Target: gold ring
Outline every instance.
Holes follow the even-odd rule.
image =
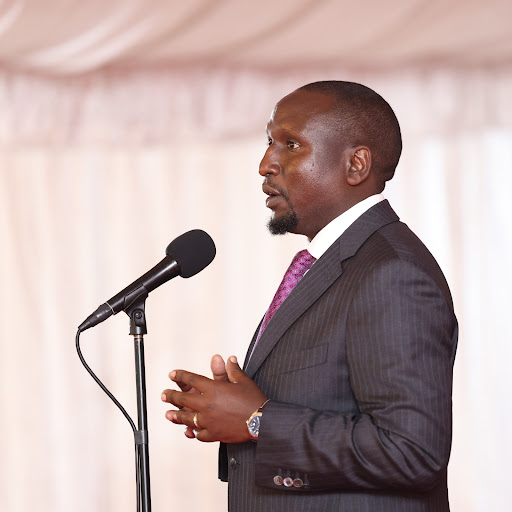
[[[193,423],[197,429],[201,428],[198,424],[198,414],[200,413],[195,413],[195,414],[193,418]]]

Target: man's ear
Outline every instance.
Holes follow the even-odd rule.
[[[371,151],[366,147],[362,146],[355,149],[350,156],[350,166],[347,172],[347,182],[349,185],[356,186],[364,182],[370,176],[371,162]]]

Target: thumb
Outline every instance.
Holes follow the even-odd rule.
[[[238,383],[245,379],[249,379],[240,367],[237,360],[236,356],[230,356],[227,361],[226,368],[228,377],[230,382],[234,383]]]
[[[212,357],[211,364],[211,369],[213,376],[214,380],[219,381],[229,381],[228,376],[226,370],[226,365],[223,359],[220,355],[217,354]]]

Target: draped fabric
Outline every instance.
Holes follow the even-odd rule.
[[[268,217],[257,168],[266,146],[264,127],[274,103],[291,90],[310,81],[331,78],[362,82],[382,94],[397,112],[404,138],[404,152],[395,177],[383,192],[403,220],[423,239],[440,263],[451,286],[461,330],[454,385],[454,445],[449,469],[450,501],[454,512],[506,511],[507,454],[512,452],[512,416],[507,405],[512,345],[507,322],[512,252],[508,207],[512,180],[512,76],[509,2],[393,2],[393,8],[379,7],[381,2],[270,2],[200,1],[181,3],[143,0],[102,2],[4,0],[0,5],[0,285],[0,305],[4,321],[0,362],[1,450],[0,509],[12,512],[114,511],[135,509],[133,436],[127,422],[86,373],[75,354],[75,328],[102,303],[163,258],[168,242],[193,227],[208,231],[217,244],[217,257],[206,270],[187,280],[179,278],[152,292],[147,302],[146,363],[153,510],[190,507],[216,512],[226,510],[226,487],[216,480],[216,447],[185,439],[182,430],[166,421],[159,393],[169,385],[168,371],[181,367],[208,375],[211,354],[243,356],[293,254],[305,245],[301,236],[271,237],[264,226]],[[122,313],[82,335],[83,352],[91,367],[135,417],[134,353],[126,316]],[[357,29],[366,18],[366,40]]]
[[[222,63],[238,67],[259,66],[273,69],[294,66],[309,67],[333,62],[362,69],[437,62],[453,65],[497,64],[512,58],[510,23],[512,6],[509,0],[316,0],[260,0],[256,3],[245,0],[191,0],[184,2],[165,0],[37,0],[3,0],[0,4],[0,60],[9,66],[53,74],[77,74],[107,66],[124,67],[151,65]]]

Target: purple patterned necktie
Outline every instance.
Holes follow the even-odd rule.
[[[302,250],[297,253],[285,274],[281,283],[278,288],[270,306],[265,315],[260,328],[257,339],[254,346],[256,346],[264,330],[267,326],[272,317],[280,306],[316,260],[307,250]]]

